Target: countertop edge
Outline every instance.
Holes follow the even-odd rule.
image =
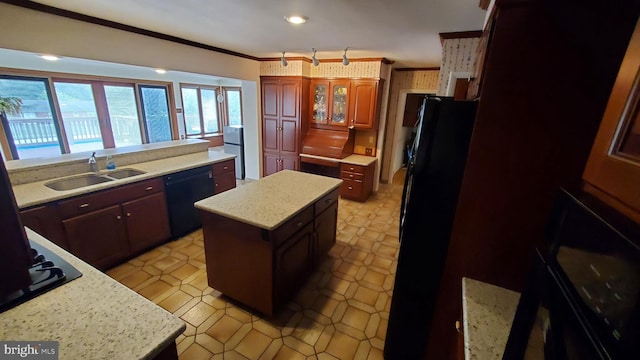
[[[482,360],[487,359],[501,359],[504,351],[519,300],[520,294],[514,291],[510,290],[469,278],[462,277],[462,292],[465,359],[469,360],[474,359]]]
[[[135,358],[140,359],[151,359],[167,347],[186,329],[186,325],[182,320],[61,248],[30,229],[25,227],[28,240],[45,247],[68,262],[82,273],[82,277],[62,285],[1,314],[5,326],[3,340],[35,340],[33,334],[37,333],[44,340],[59,341],[61,359],[84,358],[103,358],[105,353],[114,354],[113,359]],[[123,330],[127,322],[131,322],[133,334]],[[98,299],[104,299],[107,291],[112,301],[100,303]],[[74,335],[81,329],[85,330],[78,340]],[[66,322],[65,331],[58,331],[58,326]],[[104,317],[91,321],[93,317],[100,314]],[[13,339],[6,338],[10,332]]]
[[[331,162],[349,164],[353,165],[368,166],[374,163],[378,160],[377,157],[370,156],[357,154],[353,154],[341,159],[320,156],[316,155],[306,154],[301,153],[299,156],[302,157],[313,158]]]

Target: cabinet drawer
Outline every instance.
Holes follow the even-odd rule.
[[[235,160],[233,159],[229,159],[231,160],[227,160],[217,163],[212,164],[212,168],[214,175],[223,173],[228,172],[234,172],[235,174]]]
[[[362,173],[358,173],[346,171],[341,171],[341,173],[340,177],[345,180],[357,180],[362,181],[364,176]]]
[[[272,231],[271,236],[271,240],[275,249],[277,246],[301,229],[307,224],[312,221],[314,214],[314,206],[309,206],[296,215],[292,218],[280,226],[276,229]]]
[[[339,193],[339,189],[335,189],[335,190],[326,195],[314,203],[315,213],[316,216],[331,205],[338,200]]]
[[[362,191],[362,181],[350,180],[343,180],[343,183],[340,188],[340,194],[344,197],[356,197],[356,198],[360,196]]]
[[[363,174],[365,169],[365,167],[360,165],[346,164],[341,164],[341,173],[342,171],[353,172]]]
[[[109,189],[91,194],[59,202],[58,207],[61,218],[64,219],[84,214],[127,201],[144,196],[163,191],[163,183],[161,178],[157,178],[136,183],[112,189]]]
[[[235,171],[233,172],[228,172],[220,174],[214,174],[214,179],[215,185],[214,194],[218,194],[225,191],[235,188],[236,184]]]

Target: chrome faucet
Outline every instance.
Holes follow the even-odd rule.
[[[96,158],[96,154],[94,151],[88,161],[89,167],[91,172],[98,173],[99,171],[99,169]]]

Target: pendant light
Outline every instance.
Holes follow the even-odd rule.
[[[288,63],[284,56],[285,55],[285,51],[283,51],[282,54],[281,60],[281,64],[284,68],[285,67],[289,64]]]
[[[349,65],[349,61],[346,55],[346,53],[348,49],[348,47],[346,47],[344,51],[344,53],[342,59],[342,64],[345,66]]]
[[[320,63],[316,56],[316,49],[314,48],[312,48],[313,53],[312,60],[313,65],[317,67]]]

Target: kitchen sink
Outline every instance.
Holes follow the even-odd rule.
[[[147,173],[146,172],[139,170],[130,168],[128,169],[122,169],[110,171],[105,174],[105,176],[116,179],[121,179],[139,175],[143,174]]]
[[[70,190],[106,182],[113,181],[113,179],[103,176],[92,174],[86,174],[82,175],[55,180],[45,183],[45,187],[46,186],[54,190],[61,191]]]
[[[115,170],[102,174],[84,174],[76,176],[53,180],[46,183],[44,185],[54,190],[61,191],[71,190],[88,186],[130,177],[138,175],[145,174],[146,172],[139,170],[130,168],[128,169],[121,169]]]

